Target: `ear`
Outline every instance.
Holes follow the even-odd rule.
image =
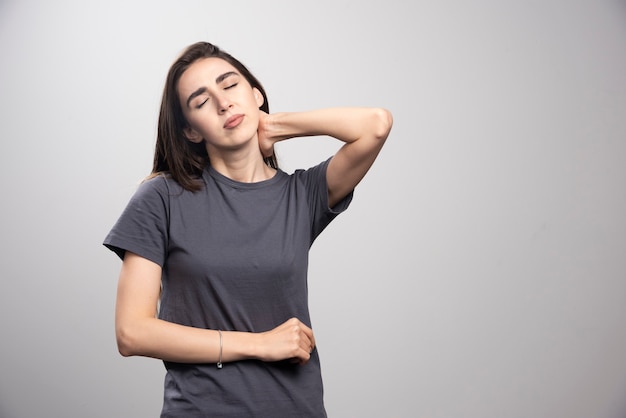
[[[264,98],[261,92],[255,87],[254,86],[253,91],[257,105],[260,108],[264,103]]]
[[[185,137],[190,141],[196,143],[201,143],[203,140],[202,136],[196,131],[187,125],[183,130]]]

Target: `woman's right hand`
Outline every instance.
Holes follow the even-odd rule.
[[[315,340],[313,330],[296,318],[291,318],[274,329],[259,334],[260,339],[257,356],[260,360],[269,361],[291,360],[302,365],[306,364],[309,360],[312,352],[315,347]]]

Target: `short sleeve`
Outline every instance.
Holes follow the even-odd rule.
[[[168,230],[169,194],[166,182],[163,177],[156,177],[141,184],[122,213],[120,217],[104,240],[103,245],[116,253],[122,260],[127,250],[156,263],[163,267],[166,255],[168,238]]]
[[[328,196],[328,187],[326,178],[327,168],[332,157],[323,162],[307,170],[301,170],[296,172],[305,186],[308,196],[312,223],[311,227],[312,241],[326,228],[335,217],[346,210],[349,206],[353,197],[354,189],[335,205],[331,208],[329,207]]]

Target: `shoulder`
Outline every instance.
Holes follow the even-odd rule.
[[[142,181],[137,187],[130,201],[130,206],[141,207],[145,207],[150,206],[154,207],[159,206],[169,206],[171,199],[184,193],[185,191],[180,185],[167,174],[158,174],[149,177]]]
[[[299,169],[295,170],[291,176],[295,179],[307,182],[320,180],[325,182],[326,178],[326,173],[328,165],[332,157],[331,157],[313,166],[306,169]]]
[[[184,190],[168,173],[159,173],[150,176],[142,181],[139,185],[136,192],[137,195],[160,195],[164,196],[181,194]]]

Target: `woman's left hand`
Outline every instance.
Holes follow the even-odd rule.
[[[260,149],[263,157],[269,157],[273,155],[274,151],[274,146],[275,140],[273,140],[271,133],[271,116],[265,112],[259,110],[259,121],[257,133],[258,133],[258,140]]]

